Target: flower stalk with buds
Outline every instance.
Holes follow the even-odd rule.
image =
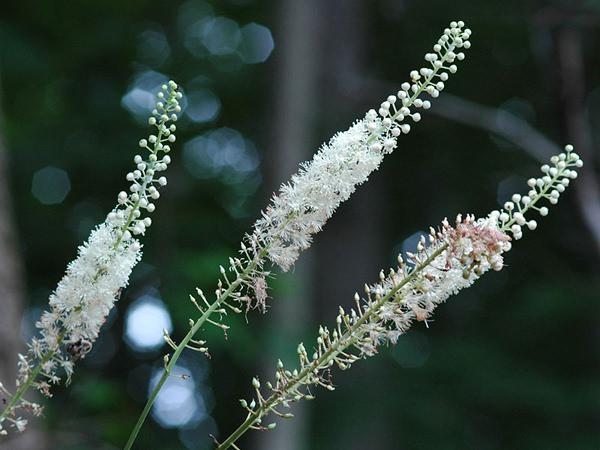
[[[470,48],[471,31],[461,21],[451,23],[433,47],[433,52],[424,56],[429,66],[410,72],[410,82],[403,83],[396,95],[390,95],[377,110],[371,109],[363,119],[357,121],[346,131],[337,134],[315,154],[312,160],[301,165],[299,172],[292,177],[289,183],[283,185],[255,225],[252,233],[244,237],[238,257],[229,259],[229,268],[220,267],[221,277],[215,292],[215,300],[210,302],[202,291],[197,290],[199,300],[191,299],[202,315],[195,320],[190,319],[190,329],[180,343],[176,344],[168,335],[164,338],[174,351],[173,355],[165,356],[165,370],[152,392],[126,445],[126,450],[131,448],[158,394],[185,348],[207,353],[206,342],[193,338],[205,324],[212,324],[226,331],[228,327],[221,320],[229,312],[240,313],[254,307],[266,310],[268,272],[266,266],[271,263],[286,271],[292,267],[301,252],[310,246],[314,235],[319,232],[338,207],[378,168],[385,156],[397,148],[397,137],[410,131],[409,119],[416,123],[422,119],[418,109],[430,109],[430,101],[421,99],[425,94],[435,99],[444,88],[449,75],[457,71],[456,62],[466,58],[462,50]]]
[[[63,371],[68,384],[73,373],[75,363],[90,351],[108,314],[120,296],[121,290],[127,286],[131,271],[141,258],[141,244],[137,236],[143,236],[152,222],[148,215],[155,210],[155,202],[160,196],[158,188],[167,184],[167,179],[160,174],[165,171],[170,163],[170,144],[175,141],[176,121],[181,110],[179,100],[182,96],[175,82],[169,81],[158,94],[159,100],[148,123],[156,128],[158,132],[139,142],[139,146],[148,152],[146,158],[136,154],[134,161],[136,169],[126,175],[126,180],[130,182],[129,193],[122,191],[117,196],[117,207],[107,215],[107,219],[93,230],[87,242],[79,248],[77,258],[67,266],[66,273],[49,299],[49,309],[43,313],[36,326],[41,332],[29,342],[27,355],[19,355],[17,389],[12,395],[4,385],[0,383],[0,394],[4,399],[6,405],[0,414],[0,434],[7,434],[6,422],[21,432],[26,428],[27,420],[19,416],[20,411],[27,411],[40,416],[42,409],[38,404],[28,401],[23,397],[30,388],[34,388],[46,396],[51,396],[51,385],[60,383]]]
[[[277,365],[274,382],[266,382],[268,394],[263,394],[258,377],[251,380],[255,396],[250,401],[241,400],[242,407],[247,411],[246,419],[230,436],[217,446],[217,450],[236,448],[235,443],[249,429],[267,430],[275,428],[275,422],[263,426],[263,419],[271,413],[282,418],[294,417],[291,413],[283,411],[296,401],[314,399],[311,387],[322,386],[329,390],[335,390],[328,373],[334,365],[344,371],[360,359],[376,354],[381,345],[396,342],[410,327],[414,321],[426,321],[437,306],[459,291],[469,286],[490,269],[498,271],[503,268],[503,254],[511,249],[511,240],[521,240],[524,226],[533,231],[537,226],[537,221],[526,217],[534,209],[544,216],[548,213],[547,207],[537,205],[542,199],[556,205],[562,192],[577,175],[576,169],[584,164],[571,145],[566,145],[565,152],[551,158],[552,166],[542,165],[542,176],[528,180],[530,191],[525,195],[514,194],[501,211],[492,211],[486,218],[476,219],[471,215],[463,219],[459,214],[453,227],[446,219],[438,230],[431,229],[428,238],[422,237],[414,254],[408,254],[408,264],[398,257],[398,267],[386,273],[380,271],[380,282],[365,288],[365,297],[355,296],[355,305],[348,314],[341,306],[333,328],[320,327],[314,352],[310,354],[302,343],[297,348],[299,366],[293,370],[286,369],[280,360]]]

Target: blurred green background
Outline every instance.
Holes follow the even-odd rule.
[[[141,137],[148,133],[145,123],[157,86],[170,77],[182,85],[187,106],[180,123],[169,178],[145,241],[144,257],[91,354],[77,368],[72,386],[56,388],[43,420],[35,421],[25,437],[3,442],[4,449],[113,449],[122,446],[141,409],[166,350],[160,340],[163,326],[181,338],[195,312],[187,297],[197,285],[210,293],[218,276],[218,265],[226,263],[274,190],[334,132],[343,129],[398,89],[451,20],[463,19],[473,31],[472,48],[432,110],[399,143],[399,148],[323,229],[292,273],[276,277],[269,314],[232,317],[227,341],[217,330],[206,329],[212,358],[186,353],[180,369],[191,379],[168,383],[138,441],[137,449],[211,449],[209,434],[224,438],[244,417],[237,399],[249,395],[251,375],[271,376],[277,358],[293,360],[298,340],[311,343],[319,323],[333,321],[338,305],[349,305],[355,292],[393,262],[397,253],[414,247],[420,232],[459,212],[483,215],[520,190],[556,145],[573,142],[587,163],[575,186],[506,257],[507,269],[489,275],[439,309],[428,329],[420,322],[397,345],[335,377],[336,392],[317,391],[317,399],[296,409],[297,418],[269,433],[248,434],[241,448],[278,450],[371,449],[600,449],[600,278],[600,194],[597,181],[600,131],[600,1],[280,0],[164,1],[6,1],[0,9],[0,48],[2,171],[0,186],[11,202],[0,202],[1,226],[11,227],[13,254],[0,254],[0,264],[12,287],[2,301],[6,312],[23,311],[3,327],[0,360],[3,376],[11,376],[19,336],[29,338],[35,321],[77,247],[114,204]]]

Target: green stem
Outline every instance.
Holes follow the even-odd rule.
[[[267,249],[263,248],[253,259],[246,268],[211,305],[207,308],[199,319],[197,319],[186,335],[178,345],[165,368],[159,381],[152,391],[137,422],[133,429],[123,450],[130,450],[133,446],[138,435],[158,395],[172,370],[175,368],[177,361],[190,341],[214,312],[218,310],[221,306],[239,287],[257,267],[259,263],[267,254]]]
[[[25,382],[21,384],[4,409],[0,414],[0,424],[5,420],[16,405],[21,401],[22,397],[25,393],[30,387],[42,370],[43,365],[47,362],[54,356],[55,352],[48,352],[44,357],[33,370],[28,377]]]
[[[354,336],[356,330],[366,322],[378,311],[380,307],[391,299],[407,284],[414,280],[415,277],[447,248],[449,244],[443,244],[424,261],[413,269],[414,270],[389,292],[379,300],[364,314],[324,353],[320,357],[309,364],[289,383],[276,393],[272,394],[257,410],[250,414],[242,424],[222,443],[218,445],[216,450],[224,450],[229,448],[261,418],[284,399],[288,392],[295,390],[298,386],[302,385],[305,378],[319,368],[325,365],[333,358],[353,345],[356,341],[356,336]]]

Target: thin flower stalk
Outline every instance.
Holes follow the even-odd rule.
[[[202,315],[195,320],[190,319],[190,329],[179,344],[167,335],[164,340],[175,350],[171,356],[165,356],[165,370],[152,392],[125,446],[126,450],[131,448],[158,394],[185,348],[207,353],[206,342],[193,338],[205,324],[211,324],[225,331],[229,328],[221,319],[230,312],[241,313],[257,307],[265,312],[268,295],[267,279],[271,274],[267,268],[268,264],[275,265],[285,272],[292,267],[302,251],[310,247],[314,235],[319,232],[338,207],[351,196],[358,186],[366,182],[371,174],[378,169],[385,156],[393,152],[397,145],[397,138],[412,129],[408,121],[418,122],[422,119],[418,109],[430,109],[431,102],[420,97],[427,95],[434,99],[438,97],[450,75],[457,72],[457,63],[465,58],[464,49],[469,49],[471,32],[462,21],[452,22],[433,47],[433,52],[425,55],[428,66],[410,72],[410,82],[403,83],[397,94],[388,96],[377,110],[372,109],[346,131],[337,134],[315,154],[311,161],[304,163],[290,181],[282,186],[255,224],[252,232],[244,237],[238,257],[229,259],[229,268],[220,267],[221,276],[212,303],[199,288],[191,299]]]
[[[126,179],[130,182],[129,193],[122,191],[117,195],[117,205],[107,216],[105,220],[92,231],[89,238],[78,250],[78,257],[68,265],[66,273],[49,299],[49,308],[36,324],[40,334],[29,341],[27,354],[19,356],[16,390],[13,394],[0,382],[0,395],[5,406],[0,415],[0,434],[7,434],[7,424],[19,431],[25,430],[27,420],[19,415],[24,411],[39,416],[42,412],[41,406],[23,397],[31,387],[48,397],[52,396],[50,387],[59,383],[64,374],[68,385],[73,373],[75,363],[86,356],[91,349],[110,311],[120,296],[121,290],[127,286],[132,269],[140,260],[142,246],[139,239],[153,223],[149,215],[156,209],[155,202],[160,196],[159,188],[167,184],[167,178],[160,174],[165,171],[170,163],[170,144],[175,142],[176,121],[181,110],[179,100],[182,96],[175,82],[169,81],[158,94],[158,101],[148,122],[157,129],[157,133],[139,141],[139,146],[147,151],[146,159],[137,154],[134,159],[135,170],[127,174]]]
[[[314,351],[310,354],[302,343],[297,348],[299,367],[289,370],[280,360],[277,365],[274,382],[266,382],[267,393],[263,393],[259,379],[254,377],[251,384],[256,395],[250,400],[240,400],[247,413],[246,420],[216,449],[239,448],[234,444],[248,430],[269,430],[275,428],[275,422],[263,426],[263,421],[270,413],[282,418],[294,417],[287,410],[293,402],[314,399],[311,388],[321,386],[329,390],[334,390],[329,370],[334,366],[346,371],[358,360],[377,354],[379,346],[390,343],[395,344],[400,336],[408,331],[414,321],[427,322],[436,307],[461,290],[469,286],[490,269],[498,271],[503,268],[503,254],[511,249],[511,240],[521,240],[524,228],[537,229],[537,222],[526,217],[534,210],[544,217],[549,213],[547,207],[537,204],[544,199],[554,205],[584,163],[568,144],[564,153],[551,158],[551,165],[541,166],[542,177],[528,179],[529,192],[525,195],[515,194],[500,211],[493,211],[485,218],[477,219],[473,216],[458,216],[453,226],[445,219],[438,230],[431,228],[428,238],[422,237],[414,254],[408,254],[408,262],[398,256],[398,266],[387,273],[380,272],[378,283],[365,287],[365,296],[355,295],[355,305],[348,314],[341,306],[334,327],[320,326]]]

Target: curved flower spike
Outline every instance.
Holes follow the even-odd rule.
[[[381,270],[378,283],[365,287],[365,296],[355,295],[355,304],[348,313],[341,306],[334,327],[320,326],[313,352],[309,353],[303,343],[297,347],[298,367],[287,370],[280,360],[277,365],[274,382],[266,382],[266,393],[262,392],[259,378],[253,378],[252,385],[255,395],[250,401],[240,400],[247,413],[246,419],[230,436],[217,446],[217,450],[235,448],[235,442],[249,429],[272,430],[276,423],[263,425],[263,419],[271,413],[283,418],[294,417],[287,411],[291,403],[314,398],[311,387],[321,386],[329,390],[335,390],[329,372],[333,365],[345,371],[360,359],[375,355],[382,344],[394,344],[411,326],[414,321],[427,321],[437,306],[470,285],[489,270],[500,271],[503,267],[503,254],[511,249],[511,241],[522,238],[522,226],[535,230],[538,223],[525,217],[534,209],[544,216],[548,214],[548,208],[537,204],[543,200],[555,205],[565,188],[577,175],[576,169],[584,164],[571,145],[566,145],[565,152],[551,158],[552,166],[542,165],[543,177],[529,179],[528,184],[531,189],[526,195],[514,194],[501,211],[493,211],[485,218],[477,219],[473,216],[457,216],[454,226],[445,219],[438,230],[431,228],[428,238],[422,236],[414,254],[408,254],[408,263],[398,256],[398,266],[387,273]]]

